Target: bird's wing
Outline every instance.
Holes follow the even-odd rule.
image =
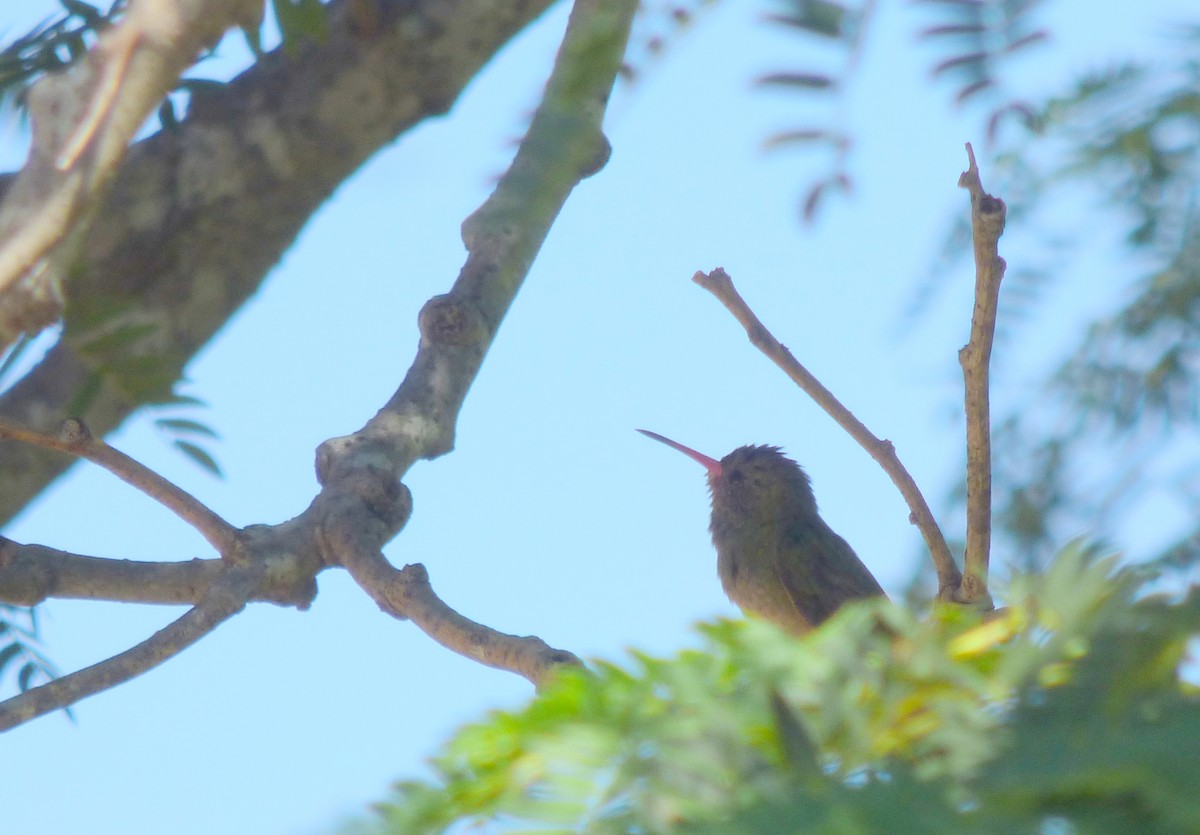
[[[788,532],[787,547],[781,550],[777,566],[781,582],[799,611],[811,624],[818,624],[832,615],[840,606],[849,601],[883,594],[883,590],[847,542],[822,522],[815,524],[810,521],[796,525]]]

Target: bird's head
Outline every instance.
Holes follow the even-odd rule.
[[[816,505],[809,478],[799,464],[784,455],[779,447],[750,445],[737,448],[719,461],[663,436],[646,430],[638,431],[683,453],[707,468],[715,515],[719,511],[765,520],[782,518],[791,513],[817,512]]]

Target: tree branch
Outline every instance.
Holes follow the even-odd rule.
[[[66,707],[88,696],[123,683],[162,663],[193,644],[243,608],[249,592],[257,583],[254,570],[240,567],[227,569],[221,581],[211,587],[200,602],[177,620],[130,649],[106,660],[27,691],[0,703],[0,732],[52,711]]]
[[[910,508],[910,521],[917,525],[933,558],[939,581],[939,599],[951,599],[961,583],[961,576],[942,533],[927,504],[911,476],[901,463],[891,442],[876,437],[769,332],[737,292],[728,274],[720,267],[707,274],[698,271],[693,278],[696,283],[713,294],[732,314],[747,332],[750,342],[779,367],[865,449],[880,465],[892,480]]]
[[[1004,230],[1006,215],[1005,202],[984,192],[972,146],[968,143],[966,147],[970,167],[960,176],[959,185],[970,192],[973,243],[976,271],[975,296],[969,342],[958,353],[964,376],[967,447],[967,533],[965,557],[965,573],[960,594],[965,602],[985,604],[990,609],[990,598],[987,587],[991,532],[991,483],[992,473],[990,435],[989,368],[997,314],[999,289],[1007,264],[998,254],[998,241]]]
[[[196,605],[220,577],[227,563],[217,559],[199,559],[152,562],[105,558],[71,553],[36,544],[21,544],[0,535],[0,603],[33,607],[51,598],[168,605]],[[255,545],[266,544],[265,539],[253,535],[262,529],[251,528],[245,535],[255,544],[246,549],[258,562],[271,561],[271,571],[262,573],[260,584],[251,591],[248,599],[306,608],[314,597],[313,578],[322,565],[291,549],[272,549]]]
[[[238,529],[231,525],[190,494],[138,462],[93,436],[87,426],[77,419],[72,418],[61,422],[57,435],[52,436],[0,420],[0,438],[14,440],[73,454],[93,462],[107,470],[170,510],[194,528],[224,557],[230,556],[238,543]]]
[[[318,450],[317,470],[323,489],[304,516],[314,520],[322,553],[330,563],[354,562],[376,600],[388,599],[378,589],[395,587],[365,555],[376,555],[408,518],[412,498],[398,480],[417,457],[434,458],[452,449],[455,423],[465,396],[551,225],[574,186],[604,165],[609,147],[601,131],[602,116],[623,54],[636,1],[577,0],[543,98],[512,164],[483,205],[462,224],[468,258],[450,293],[430,299],[418,316],[422,343],[403,382],[382,410],[356,434],[324,442]],[[488,663],[529,675],[542,676],[528,668],[529,640],[489,631]],[[472,624],[445,607],[436,610],[431,590],[423,597],[426,626],[438,641],[455,642],[454,634],[472,634]]]
[[[369,553],[339,548],[347,570],[384,612],[401,619],[409,619],[437,643],[467,658],[491,667],[519,674],[538,687],[543,685],[553,671],[561,665],[582,663],[573,653],[551,647],[541,639],[533,636],[523,637],[502,633],[464,617],[445,604],[432,589],[427,571],[423,565],[411,564],[400,570],[395,569],[380,552]]]
[[[183,562],[144,562],[79,555],[39,545],[24,545],[0,536],[0,602],[32,607],[50,598],[80,599],[161,604],[196,604],[220,574],[223,562],[216,559],[195,559]]]

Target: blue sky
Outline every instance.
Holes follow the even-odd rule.
[[[902,588],[919,548],[905,505],[871,459],[754,350],[722,307],[689,281],[694,270],[724,266],[776,335],[878,435],[889,438],[937,510],[962,453],[957,350],[966,339],[972,277],[965,262],[915,329],[900,317],[953,212],[966,212],[966,194],[956,187],[967,139],[982,145],[977,112],[954,112],[926,79],[931,54],[914,43],[915,18],[906,4],[882,4],[862,70],[841,107],[856,136],[854,196],[832,200],[813,227],[800,224],[797,208],[816,161],[800,153],[762,153],[765,136],[827,114],[793,96],[752,88],[755,75],[799,65],[798,41],[760,23],[762,6],[725,2],[707,12],[612,103],[607,130],[615,151],[608,167],[570,197],[467,400],[452,455],[416,465],[406,480],[415,495],[415,516],[386,552],[393,563],[423,562],[439,594],[463,614],[503,631],[535,635],[583,656],[619,659],[628,646],[664,654],[693,643],[694,621],[734,613],[716,579],[703,470],[633,432],[651,428],[718,457],[746,442],[779,444],[808,468],[826,521],[847,538],[889,591]],[[390,781],[421,773],[423,759],[460,723],[531,697],[525,681],[463,660],[381,613],[341,572],[329,571],[309,613],[256,605],[187,652],[135,681],[77,705],[77,724],[52,715],[5,735],[0,808],[9,831],[290,835],[320,832],[381,796]],[[131,421],[109,441],[181,484],[235,524],[280,522],[303,510],[317,489],[311,462],[321,440],[360,428],[394,390],[417,348],[416,313],[428,297],[448,289],[464,259],[458,228],[504,167],[545,78],[566,15],[558,7],[504,51],[446,117],[423,126],[377,156],[323,208],[259,293],[190,367],[188,392],[209,402],[198,416],[223,436],[214,449],[227,475],[217,481],[171,450],[147,413]],[[4,532],[13,538],[96,555],[153,560],[211,556],[197,533],[94,467],[77,467]],[[1096,16],[1090,2],[1050,3],[1045,18],[1056,39],[1013,69],[1015,83],[1035,95],[1072,73],[1147,52],[1166,22],[1190,11],[1184,2],[1122,4]],[[59,601],[43,607],[45,638],[60,669],[74,670],[126,648],[178,616],[180,610]],[[1113,299],[1084,287],[1085,272],[1061,279],[998,378],[1017,392],[1047,366],[1077,324]],[[18,0],[3,11],[11,33],[50,12],[53,2]],[[23,136],[12,127],[0,137],[0,160],[9,171],[24,157]],[[1011,265],[1021,258],[1019,229],[1001,243]],[[984,185],[996,185],[982,156]]]

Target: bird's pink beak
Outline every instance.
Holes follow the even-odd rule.
[[[637,431],[653,439],[663,443],[681,452],[704,466],[708,471],[710,479],[714,479],[720,477],[722,470],[721,463],[717,460],[696,451],[686,446],[654,432],[642,429],[638,429]]]

